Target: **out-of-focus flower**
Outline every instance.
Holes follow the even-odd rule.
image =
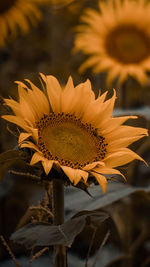
[[[38,20],[42,19],[42,14],[39,8],[41,6],[47,4],[49,4],[49,0],[1,0],[0,3],[0,46],[1,46],[5,45],[6,41],[8,41],[15,38],[19,28],[23,34],[27,34],[29,30],[31,25],[36,25]]]
[[[71,182],[76,186],[80,180],[87,184],[88,176],[95,177],[98,182],[105,192],[107,181],[105,174],[114,174],[123,175],[114,168],[128,163],[136,159],[144,161],[141,157],[127,147],[132,143],[148,135],[147,129],[122,125],[125,121],[131,118],[137,118],[134,116],[129,116],[112,118],[112,114],[116,97],[115,89],[113,96],[109,100],[105,101],[107,92],[101,95],[96,99],[89,80],[74,87],[71,76],[68,80],[66,86],[62,88],[56,78],[52,76],[40,74],[46,86],[45,93],[28,80],[25,80],[29,83],[30,88],[23,83],[18,82],[19,101],[8,99],[4,99],[6,104],[12,109],[15,115],[5,115],[1,117],[17,125],[24,129],[24,132],[21,132],[19,138],[19,144],[21,148],[27,147],[35,151],[30,162],[31,165],[41,161],[46,174],[48,175],[52,169],[53,163],[57,167],[62,169]]]
[[[64,5],[69,4],[76,1],[77,0],[49,0],[51,4],[56,5]]]
[[[119,76],[119,82],[122,83],[127,79],[128,75],[133,77],[143,85],[147,82],[147,76],[146,71],[150,71],[150,15],[150,4],[144,0],[135,1],[129,0],[110,0],[105,2],[100,0],[99,3],[99,10],[97,11],[93,9],[86,9],[81,19],[83,24],[78,26],[75,42],[75,50],[80,50],[90,57],[81,65],[80,72],[89,67],[93,67],[93,72],[98,73],[105,71],[108,71],[107,80],[107,84],[111,84],[114,79]]]

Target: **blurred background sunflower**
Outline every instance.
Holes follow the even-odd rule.
[[[66,5],[76,1],[77,0],[49,0],[51,4],[56,5]]]
[[[15,38],[17,33],[18,33],[18,29],[24,34],[28,33],[31,26],[32,25],[36,25],[38,20],[42,19],[42,14],[39,8],[40,5],[44,5],[49,3],[49,0],[25,0],[27,1],[19,0],[8,0],[4,1],[0,1],[0,26],[1,30],[0,41],[0,46],[4,46],[5,42],[11,40]]]
[[[148,82],[148,77],[147,73],[150,69],[150,19],[149,15],[150,11],[150,4],[145,1],[134,1],[126,0],[122,1],[118,0],[115,1],[112,0],[108,1],[98,1],[98,10],[90,8],[85,10],[81,17],[81,23],[76,29],[77,32],[75,40],[75,51],[81,51],[89,57],[82,63],[80,70],[81,72],[90,67],[92,68],[93,73],[100,73],[106,71],[108,72],[107,79],[107,85],[111,86],[112,83],[115,78],[119,78],[119,83],[121,84],[129,78],[129,76],[134,77],[142,86]]]

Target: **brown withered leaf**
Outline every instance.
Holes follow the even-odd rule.
[[[66,222],[65,224],[56,226],[56,225],[45,224],[41,223],[37,224],[29,224],[19,230],[13,234],[12,233],[11,239],[17,243],[24,245],[28,248],[31,248],[37,246],[47,246],[59,244],[62,244],[66,246],[70,247],[73,242],[75,237],[81,232],[85,224],[85,219],[83,218],[76,218],[76,219]]]
[[[82,217],[86,216],[86,220],[87,224],[92,226],[95,227],[99,227],[102,222],[109,218],[109,216],[107,212],[101,210],[97,210],[93,211],[83,210],[85,211],[81,211],[75,214],[72,218]]]
[[[66,246],[71,247],[72,244],[75,238],[83,229],[86,224],[88,224],[95,225],[95,221],[94,216],[97,216],[96,225],[98,222],[99,226],[101,222],[108,218],[108,214],[98,211],[100,212],[94,212],[84,211],[77,214],[72,218],[61,225],[53,225],[42,223],[32,223],[25,226],[14,233],[12,234],[11,239],[16,242],[24,245],[28,248],[31,248],[37,246],[47,246],[61,244]]]

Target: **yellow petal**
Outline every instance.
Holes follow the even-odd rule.
[[[111,98],[104,103],[104,108],[103,113],[104,111],[107,116],[108,117],[112,116],[112,113],[113,111],[116,98],[116,92],[114,88],[113,93],[113,94],[112,98]]]
[[[142,135],[140,136],[135,136],[123,138],[121,137],[118,139],[112,142],[109,142],[108,146],[107,147],[107,151],[110,152],[114,151],[119,149],[119,151],[122,147],[126,147],[128,146],[134,142],[142,138],[143,137],[145,136]]]
[[[118,131],[120,131],[121,127],[125,127],[126,126],[121,126],[121,124],[122,124],[129,119],[136,119],[139,117],[135,116],[125,116],[121,117],[117,117],[108,119],[110,120],[105,120],[104,124],[103,122],[103,126],[104,127],[100,128],[100,133],[104,135],[105,137],[109,138],[110,141],[112,136],[112,140],[114,136],[114,139],[116,135],[120,136],[120,134],[118,134]],[[122,132],[124,132],[123,130]]]
[[[106,92],[100,96],[96,99],[90,102],[89,103],[85,108],[84,115],[83,113],[82,120],[86,123],[91,123],[95,125],[97,125],[97,121],[99,121],[101,110],[103,107],[103,103],[105,99],[108,92]]]
[[[62,103],[61,101],[62,107],[62,111],[66,113],[68,112],[72,112],[73,114],[73,104],[76,96],[75,89],[73,83],[72,77],[70,76],[66,85],[62,93]]]
[[[61,167],[64,172],[68,177],[72,183],[74,183],[75,186],[83,177],[85,184],[87,181],[88,177],[88,173],[84,171],[78,169],[74,169],[66,166],[61,166]]]
[[[39,73],[44,82],[46,83],[46,77],[43,73]]]
[[[32,104],[32,103],[31,99],[30,99],[28,94],[23,87],[19,84],[18,86],[18,90],[20,102],[20,110],[22,117],[26,118],[33,126],[35,125],[36,115],[36,113]]]
[[[29,133],[24,133],[22,132],[19,137],[18,142],[21,143],[25,140],[30,136],[33,134]]]
[[[36,128],[29,127],[29,129],[32,133],[32,135],[33,139],[37,142],[35,143],[38,143],[38,129]]]
[[[3,115],[2,118],[19,126],[25,130],[28,131],[28,126],[22,118],[16,116],[10,115]]]
[[[42,155],[41,153],[37,152],[35,152],[32,157],[31,161],[30,162],[31,165],[33,165],[40,161],[42,162],[43,167],[46,174],[48,175],[52,167],[54,162],[53,160],[49,160],[47,159],[43,156]]]
[[[96,167],[100,166],[104,166],[105,165],[104,162],[98,161],[96,162],[94,162],[89,164],[84,167],[83,166],[83,170],[88,171],[94,169]]]
[[[12,99],[4,99],[5,103],[10,107],[17,116],[20,116],[20,104],[16,101],[15,101]]]
[[[122,148],[121,150],[113,153],[109,153],[111,154],[107,156],[104,160],[105,165],[109,167],[116,167],[127,164],[128,163],[134,160],[135,159],[142,161],[147,165],[147,164],[139,155],[127,148]]]
[[[53,165],[53,161],[52,161],[45,159],[46,160],[42,161],[42,164],[46,174],[48,175]]]
[[[93,169],[93,172],[95,172],[99,174],[103,174],[108,175],[116,174],[121,176],[126,180],[125,176],[118,170],[111,168],[103,167],[105,168],[101,167],[99,168],[97,167]]]
[[[96,179],[101,187],[103,192],[105,193],[106,191],[107,181],[106,177],[100,174],[93,172],[90,173],[96,178]]]
[[[143,136],[148,136],[148,130],[143,128],[129,126],[123,125],[118,128],[118,129],[113,132],[107,134],[107,138],[109,139],[109,142],[114,141],[117,139],[122,138],[126,138],[127,136],[130,137],[140,136],[141,134],[141,138]]]
[[[32,157],[30,163],[32,165],[33,165],[40,161],[44,161],[45,160],[44,156],[41,156],[43,155],[38,153],[40,152],[35,152]]]
[[[32,106],[34,106],[34,108],[36,115],[38,119],[42,119],[41,118],[44,114],[48,114],[50,110],[50,109],[49,105],[48,100],[43,92],[30,81],[31,80],[26,79],[26,80],[30,85],[32,89],[33,90],[28,90],[28,98],[30,98],[32,102]]]
[[[91,102],[95,99],[95,95],[91,88],[91,84],[89,80],[88,80],[85,82],[80,84],[75,87],[75,96],[74,103],[72,103],[74,107],[74,111],[77,116],[81,117],[85,113],[85,109],[90,103]]]
[[[21,149],[22,148],[26,147],[36,150],[38,152],[40,152],[38,153],[42,155],[42,153],[35,144],[29,141],[25,141],[25,142],[20,144]]]
[[[59,83],[55,77],[50,75],[46,76],[46,82],[47,92],[52,109],[55,112],[61,112],[61,99],[62,89]]]

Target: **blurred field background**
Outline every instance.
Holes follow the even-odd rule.
[[[23,81],[25,78],[30,80],[37,85],[41,86],[38,76],[39,72],[56,76],[61,83],[65,84],[70,74],[73,78],[75,85],[89,78],[91,81],[96,95],[98,95],[98,91],[101,87],[102,93],[107,89],[111,90],[108,96],[112,94],[112,89],[115,87],[119,95],[119,88],[115,80],[111,88],[106,88],[106,73],[93,75],[90,69],[83,74],[79,74],[78,69],[85,57],[82,53],[73,53],[73,47],[75,35],[75,28],[79,23],[79,19],[85,7],[97,7],[97,0],[78,0],[68,4],[56,5],[42,8],[43,18],[39,23],[37,27],[31,27],[30,32],[23,37],[20,33],[15,40],[8,43],[0,49],[0,94],[3,99],[8,97],[17,98],[17,87],[13,81]],[[142,267],[150,266],[150,218],[149,214],[150,206],[149,190],[132,194],[122,195],[120,199],[113,200],[113,203],[107,203],[107,208],[112,216],[112,221],[106,222],[110,227],[110,237],[102,251],[102,261],[99,256],[96,267],[106,266],[117,267],[117,266]],[[24,177],[13,177],[6,173],[5,178],[0,188],[0,233],[8,240],[13,231],[15,231],[17,224],[30,204],[35,204],[40,200],[43,195],[43,189]],[[145,87],[141,87],[136,80],[130,77],[125,87],[127,100],[126,111],[120,108],[119,97],[116,102],[117,114],[141,114],[138,120],[130,122],[129,124],[150,129],[150,78],[148,83]],[[144,186],[150,188],[150,169],[142,163],[136,162],[132,162],[124,171],[127,177],[127,184],[134,186]],[[78,266],[84,266],[90,242],[89,233],[86,228],[83,233],[77,238],[72,250],[73,259],[70,258],[70,263],[69,267]],[[14,132],[14,127],[9,124],[9,130],[7,130],[8,123],[1,119],[0,124],[1,129],[0,148],[1,152],[11,149],[17,145],[17,138],[11,134]],[[150,142],[149,138],[145,138],[131,146],[138,153],[150,164]],[[106,225],[103,223],[102,228],[98,228],[94,245],[91,253],[93,257],[100,246],[106,233]],[[3,263],[9,256],[2,243],[0,246],[0,266],[16,266],[8,261]],[[83,209],[88,209],[86,202],[94,203],[95,199],[92,199],[88,196],[84,197],[85,193],[80,191],[80,199],[83,203]],[[16,256],[25,256],[23,250],[8,241]],[[52,266],[39,259],[39,265],[35,262],[33,266]],[[1,114],[6,114],[7,108],[1,104]],[[78,193],[73,195],[74,198],[68,201],[72,202],[76,201]],[[67,198],[71,197],[72,191],[67,190]],[[97,191],[102,198],[102,192],[98,189]],[[88,266],[92,267],[92,259]],[[146,109],[146,113],[142,114],[142,111]],[[26,262],[21,266],[27,266]],[[30,253],[25,252],[26,256]]]

